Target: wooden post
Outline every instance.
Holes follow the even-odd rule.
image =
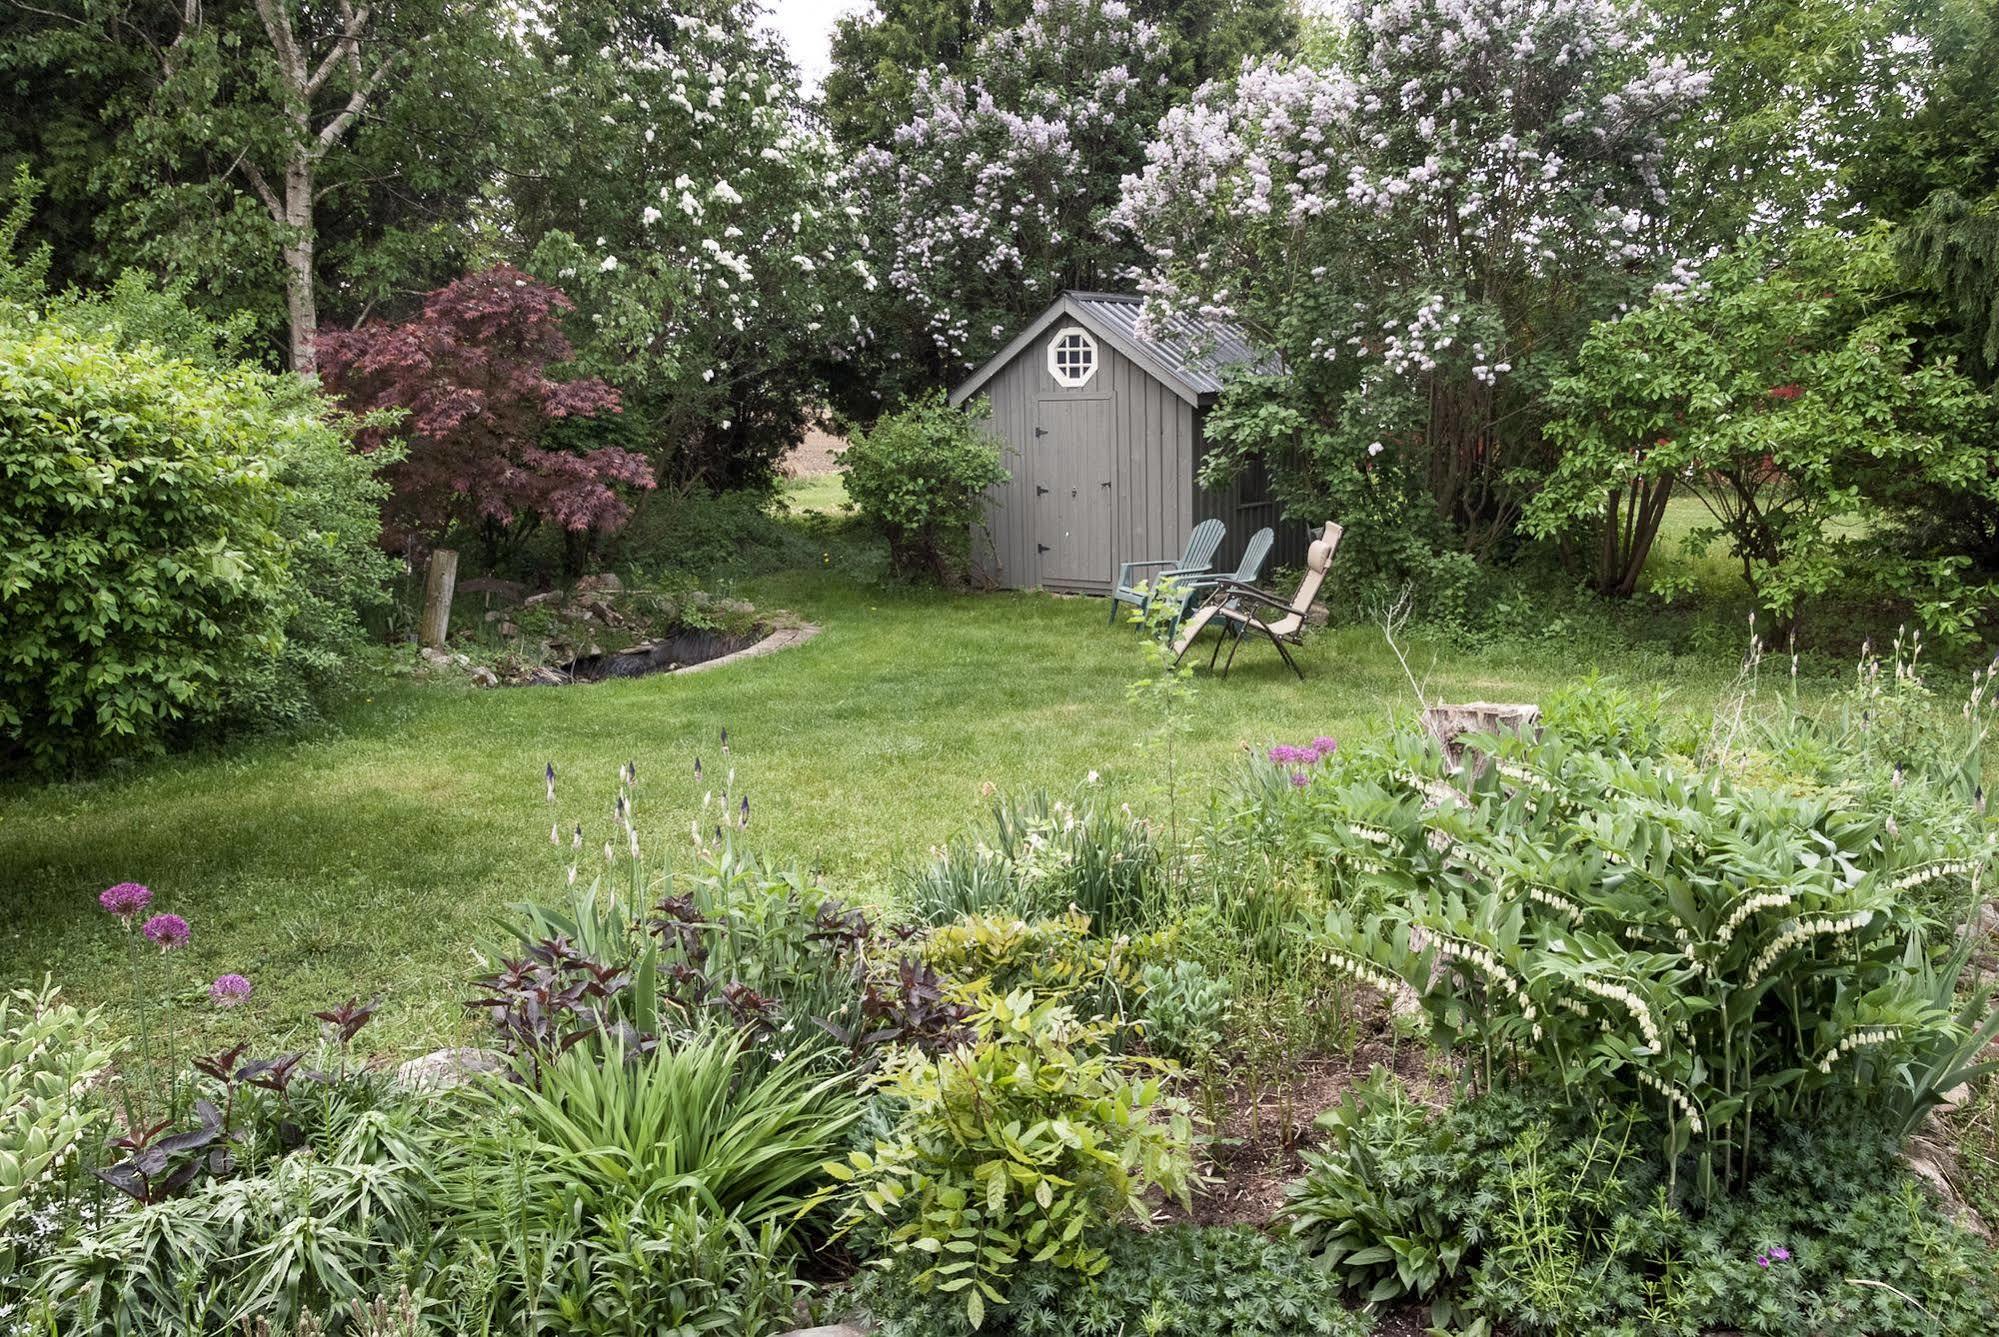
[[[451,606],[454,594],[458,556],[455,550],[439,549],[432,552],[428,563],[423,604],[419,626],[419,639],[422,646],[443,648],[446,644]]]

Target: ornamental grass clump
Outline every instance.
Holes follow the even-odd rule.
[[[1821,1121],[1860,1108],[1908,1133],[1944,1093],[1991,1068],[1977,1057],[1998,1028],[1989,987],[1960,988],[1969,949],[1957,923],[1934,923],[1914,907],[1916,889],[1949,881],[1959,915],[1974,907],[1994,854],[1993,831],[1965,804],[1958,819],[1898,822],[1896,812],[1939,812],[1934,796],[1902,797],[1917,781],[1884,775],[1872,800],[1850,787],[1752,785],[1720,766],[1574,746],[1552,733],[1542,740],[1478,738],[1490,768],[1456,768],[1428,738],[1405,738],[1373,752],[1345,753],[1294,801],[1307,805],[1318,849],[1344,887],[1346,906],[1327,915],[1320,944],[1332,962],[1361,981],[1407,991],[1438,1038],[1460,1049],[1477,1083],[1554,1083],[1580,1103],[1632,1102],[1644,1110],[1671,1166],[1689,1157],[1702,1196],[1742,1184],[1758,1167],[1761,1142],[1777,1124]]]

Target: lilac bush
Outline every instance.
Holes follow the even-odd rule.
[[[1346,513],[1363,509],[1355,494],[1386,486],[1425,499],[1473,546],[1511,527],[1510,470],[1537,463],[1539,414],[1526,400],[1560,337],[1649,281],[1674,278],[1664,224],[1674,197],[1668,133],[1705,95],[1708,75],[1654,53],[1645,19],[1618,0],[1349,0],[1342,11],[1346,34],[1326,63],[1270,58],[1165,115],[1143,168],[1126,178],[1114,221],[1144,246],[1148,322],[1182,311],[1238,322],[1285,356],[1288,377],[1264,391],[1286,410],[1224,415],[1214,430],[1236,454],[1264,452],[1303,431],[1307,455],[1288,485]]]
[[[886,360],[939,378],[959,375],[1010,338],[1019,318],[1046,305],[1063,287],[1114,286],[1130,256],[1101,226],[1116,200],[1120,175],[1141,163],[1144,143],[1171,96],[1169,38],[1159,25],[1139,20],[1122,0],[1037,0],[1022,24],[986,35],[958,74],[937,70],[917,75],[913,117],[895,131],[891,146],[863,151],[854,168],[891,302],[877,335]]]

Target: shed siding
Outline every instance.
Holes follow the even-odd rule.
[[[1231,571],[1238,565],[1251,535],[1267,525],[1274,528],[1274,546],[1264,566],[1264,579],[1280,568],[1302,568],[1309,543],[1309,526],[1300,520],[1281,518],[1280,508],[1270,493],[1265,475],[1257,468],[1241,470],[1225,489],[1199,488],[1197,462],[1193,490],[1195,522],[1216,517],[1224,522],[1227,532],[1216,559],[1216,570]],[[1204,464],[1208,447],[1197,416],[1196,460]]]
[[[984,421],[1001,446],[1012,480],[989,494],[987,521],[992,536],[989,551],[981,537],[974,554],[981,576],[1005,588],[1030,588],[1044,584],[1034,528],[1035,486],[1087,488],[1101,484],[1057,462],[1048,477],[1036,477],[1031,451],[1039,401],[1062,399],[1099,400],[1106,404],[1114,474],[1109,561],[1100,579],[1046,582],[1050,588],[1107,594],[1119,562],[1169,556],[1180,551],[1196,518],[1193,484],[1196,436],[1194,409],[1162,383],[1098,338],[1099,371],[1085,387],[1060,386],[1046,368],[1046,345],[1068,325],[1060,322],[992,376],[981,391],[987,402]]]

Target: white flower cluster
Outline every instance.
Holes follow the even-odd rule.
[[[1678,1087],[1658,1077],[1641,1066],[1635,1073],[1640,1083],[1660,1093],[1689,1123],[1692,1133],[1697,1136],[1704,1132],[1704,1124],[1699,1112],[1688,1095]]]
[[[1896,1039],[1901,1033],[1901,1027],[1888,1025],[1860,1028],[1843,1036],[1837,1044],[1822,1057],[1817,1066],[1821,1074],[1830,1074],[1837,1060],[1862,1047],[1888,1043]]]
[[[1663,1050],[1663,1036],[1648,1004],[1635,991],[1624,985],[1583,974],[1575,977],[1575,982],[1587,992],[1621,1006],[1637,1024],[1649,1050],[1655,1053]]]
[[[1742,987],[1750,987],[1759,981],[1775,961],[1792,947],[1816,937],[1839,937],[1864,927],[1871,921],[1872,913],[1864,910],[1845,916],[1828,918],[1820,917],[1793,920],[1768,943],[1752,962]]]
[[[1749,897],[1737,905],[1720,927],[1716,936],[1716,942],[1725,947],[1732,939],[1735,933],[1749,917],[1761,911],[1789,907],[1796,898],[1795,893],[1781,892],[1763,892]]]
[[[1472,967],[1494,982],[1517,1006],[1523,1019],[1530,1023],[1533,1039],[1538,1043],[1543,1034],[1537,1009],[1531,997],[1526,995],[1522,982],[1499,958],[1496,953],[1483,945],[1438,934],[1434,941],[1438,956]]]
[[[1662,261],[1654,223],[1667,199],[1662,173],[1668,131],[1706,95],[1710,76],[1645,52],[1642,23],[1618,0],[1353,0],[1346,17],[1347,42],[1337,63],[1321,69],[1282,58],[1246,66],[1232,82],[1212,84],[1163,119],[1143,171],[1128,178],[1113,222],[1142,241],[1152,260],[1140,290],[1169,308],[1207,311],[1273,330],[1283,317],[1220,295],[1255,288],[1259,273],[1281,275],[1356,252],[1420,256],[1427,267],[1402,285],[1382,281],[1380,303],[1345,326],[1300,332],[1299,354],[1333,361],[1343,347],[1399,376],[1429,376],[1447,364],[1488,388],[1507,375],[1529,332],[1494,324],[1490,309],[1467,297],[1501,275],[1568,275],[1592,264],[1622,267]],[[1269,290],[1286,293],[1295,285],[1279,277]]]
[[[1945,877],[1965,875],[1975,872],[1979,867],[1979,861],[1964,859],[1932,863],[1906,874],[1891,884],[1891,890],[1897,892],[1905,891]]]

